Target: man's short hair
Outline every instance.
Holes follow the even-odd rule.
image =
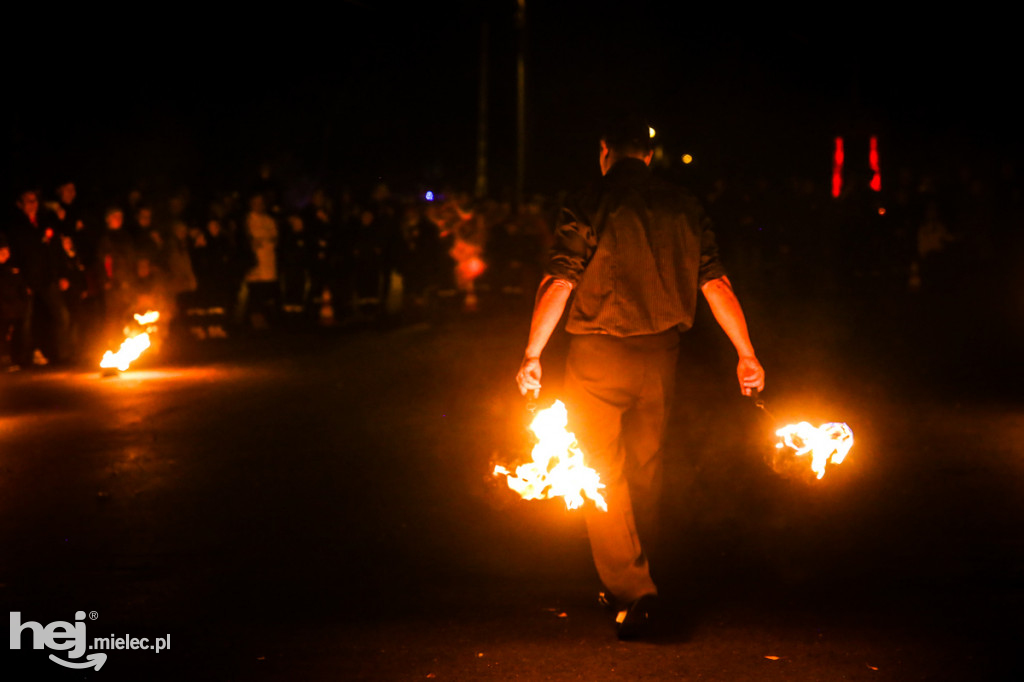
[[[612,117],[604,127],[604,132],[601,138],[613,153],[620,155],[645,155],[652,150],[653,146],[650,134],[650,128],[647,117],[634,113]]]

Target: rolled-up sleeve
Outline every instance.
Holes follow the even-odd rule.
[[[545,273],[560,279],[564,279],[576,286],[595,251],[597,242],[594,228],[581,219],[579,211],[567,205],[561,212],[554,236],[554,241]]]
[[[710,219],[703,215],[701,221],[701,246],[698,273],[698,287],[702,287],[707,282],[724,276],[728,274],[720,259],[715,236]]]

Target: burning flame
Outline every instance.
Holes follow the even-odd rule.
[[[776,433],[783,441],[776,444],[777,448],[789,447],[794,450],[796,456],[801,456],[809,452],[812,454],[811,468],[820,480],[824,475],[827,461],[836,464],[841,463],[852,447],[854,442],[852,430],[846,423],[827,423],[817,428],[806,421],[781,427]]]
[[[101,368],[115,368],[121,371],[126,371],[131,363],[140,356],[143,351],[150,347],[151,343],[147,332],[142,334],[126,339],[121,345],[117,352],[106,351],[100,363]]]
[[[154,331],[154,323],[159,320],[159,311],[148,311],[144,314],[135,314],[134,318],[140,327],[146,328],[144,332],[135,335],[131,335],[130,329],[126,328],[125,332],[128,337],[121,345],[118,352],[106,351],[100,363],[100,367],[104,369],[116,368],[120,371],[126,371],[132,362],[138,358],[151,344],[149,333]]]
[[[563,496],[568,509],[577,509],[583,505],[585,497],[593,501],[600,510],[607,511],[607,505],[599,490],[604,487],[597,472],[584,464],[584,454],[579,448],[574,434],[565,430],[568,420],[566,407],[557,399],[551,408],[538,411],[529,428],[539,438],[531,453],[532,461],[518,466],[514,476],[503,466],[496,466],[493,473],[506,475],[508,486],[524,499],[547,499]]]

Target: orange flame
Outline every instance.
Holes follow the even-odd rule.
[[[775,432],[783,441],[776,444],[777,448],[789,447],[793,449],[796,456],[802,456],[810,452],[812,456],[811,468],[819,480],[825,475],[826,463],[838,464],[842,462],[854,444],[852,429],[845,423],[827,423],[817,428],[806,421],[782,427]]]
[[[148,311],[144,314],[135,314],[134,318],[139,325],[144,327],[153,324],[158,321],[160,317],[160,313],[156,311]]]
[[[596,471],[584,464],[584,455],[578,446],[575,435],[565,429],[568,422],[567,411],[563,403],[557,399],[551,408],[538,411],[529,428],[539,438],[531,453],[532,461],[518,466],[514,476],[503,466],[496,466],[493,473],[506,475],[508,486],[526,500],[564,497],[568,510],[577,509],[583,505],[585,497],[593,501],[600,510],[607,511],[607,504],[599,490],[605,487]]]
[[[139,357],[143,351],[150,347],[151,343],[148,333],[142,333],[142,334],[126,339],[121,345],[117,352],[106,351],[100,363],[100,368],[115,368],[121,371],[126,371],[131,363]]]
[[[124,332],[128,337],[121,345],[118,352],[106,351],[100,363],[100,367],[104,369],[111,369],[115,368],[121,371],[126,371],[132,362],[138,358],[152,344],[148,333],[154,331],[154,323],[159,320],[160,314],[156,311],[148,311],[144,314],[135,314],[134,318],[139,326],[145,328],[145,332],[131,336],[131,330],[126,327]]]

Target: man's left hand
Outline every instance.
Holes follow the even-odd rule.
[[[743,395],[748,396],[752,395],[752,390],[762,391],[765,383],[765,371],[755,356],[750,356],[740,357],[737,369],[737,375]]]

